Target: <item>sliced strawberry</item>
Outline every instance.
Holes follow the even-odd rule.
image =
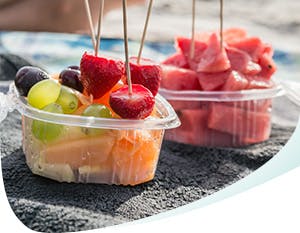
[[[140,61],[140,64],[137,64],[137,59],[136,57],[132,57],[131,59],[130,57],[131,80],[133,84],[140,84],[144,86],[152,92],[153,96],[155,96],[158,92],[162,76],[162,70],[160,66],[160,65],[149,59],[143,59],[143,57]],[[126,81],[124,82],[127,83],[126,79],[122,81]]]
[[[114,112],[118,114],[121,117],[125,119],[144,119],[150,115],[154,108],[155,100],[151,92],[147,88],[142,85],[138,84],[132,84],[132,94],[133,95],[129,96],[128,91],[129,87],[127,85],[111,93],[110,98],[110,105]]]
[[[90,55],[85,52],[82,57],[80,66],[81,74],[81,81],[87,94],[89,95],[92,94],[96,100],[101,97],[110,90],[111,90],[114,85],[119,81],[124,73],[124,63],[121,61],[103,57],[95,57],[94,55]]]

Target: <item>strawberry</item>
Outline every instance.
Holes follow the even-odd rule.
[[[139,84],[132,84],[132,93],[131,97],[128,93],[128,86],[126,85],[119,89],[111,93],[110,98],[110,105],[114,112],[118,114],[121,117],[127,119],[144,119],[150,115],[154,108],[155,100],[152,94],[148,89],[143,86]]]
[[[160,66],[160,65],[149,59],[142,59],[140,60],[140,64],[137,64],[137,58],[135,57],[130,58],[131,79],[133,84],[141,84],[152,92],[153,96],[156,96],[157,93],[159,88],[162,76],[162,70]],[[124,80],[126,84],[128,80]]]
[[[85,91],[88,95],[92,94],[96,100],[106,94],[110,90],[111,90],[114,85],[118,83],[124,73],[124,63],[121,61],[103,57],[98,57],[90,55],[85,52],[82,57],[80,65],[81,75],[81,81],[84,87]]]

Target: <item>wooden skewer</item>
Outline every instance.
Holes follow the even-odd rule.
[[[223,7],[224,9],[223,4],[223,0],[220,0],[220,47],[222,51],[223,47]]]
[[[87,0],[83,1],[85,2],[85,7],[89,23],[91,35],[93,46],[95,51],[96,47],[96,42],[94,29],[92,19],[89,3],[89,1]]]
[[[193,59],[194,58],[195,48],[195,26],[196,10],[196,0],[193,0],[192,3],[192,33],[191,40],[190,55],[190,59]]]
[[[103,19],[104,5],[104,0],[100,0],[99,19],[98,17],[97,37],[95,49],[95,56],[98,56],[98,52],[100,47],[101,33],[102,23]]]
[[[145,41],[147,31],[150,17],[152,9],[153,1],[154,0],[150,0],[149,3],[147,13],[146,19],[143,31],[142,37],[141,39],[139,51],[137,60],[137,64],[141,63],[140,62],[141,57]]]
[[[129,60],[128,42],[127,22],[127,0],[123,0],[122,4],[123,10],[123,21],[124,39],[125,57],[126,72],[127,78],[127,82],[129,89],[128,93],[130,97],[132,94],[132,87],[131,76]]]

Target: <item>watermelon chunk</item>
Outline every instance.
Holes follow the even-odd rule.
[[[236,91],[243,90],[247,87],[249,82],[248,81],[245,77],[238,72],[236,71],[232,71],[230,76],[229,77],[226,81],[223,87],[222,86],[222,90],[227,91]]]
[[[231,67],[225,49],[220,47],[220,41],[216,33],[213,33],[210,38],[208,42],[208,45],[206,49],[203,53],[201,57],[201,59],[197,67],[197,72],[213,72],[211,73],[221,72],[227,70]]]
[[[178,51],[179,52],[183,54],[186,58],[189,66],[192,70],[197,71],[197,67],[202,57],[203,52],[204,52],[207,47],[207,44],[203,42],[196,40],[195,41],[195,51],[194,56],[191,60],[190,56],[190,52],[191,40],[192,39],[183,37],[178,37],[176,40],[176,47]]]
[[[253,74],[253,75],[257,74],[261,71],[261,67],[258,64],[251,61],[251,57],[246,53],[245,52],[240,50],[233,47],[227,47],[226,49],[227,55],[231,65],[231,69],[242,72],[246,74]]]
[[[247,33],[244,29],[238,28],[230,28],[223,31],[223,38],[226,43],[230,45],[231,44],[239,41],[247,37]]]
[[[248,140],[263,141],[269,138],[270,132],[271,117],[270,113],[265,112],[261,112],[247,111],[243,109],[215,103],[212,107],[210,115],[208,119],[208,124],[209,128],[234,135],[235,135],[241,138],[245,138]]]
[[[228,71],[216,73],[198,73],[198,79],[201,86],[203,90],[208,91],[210,91],[221,90],[226,81],[230,76],[232,71],[230,70],[228,70]]]
[[[264,46],[262,42],[259,38],[255,37],[251,37],[247,38],[244,38],[235,42],[230,44],[233,47],[243,51],[247,53],[252,59],[252,61],[256,62],[258,61],[260,56],[263,52],[264,50]]]
[[[169,66],[162,66],[163,73],[162,77],[161,84],[160,84],[162,88],[166,88],[172,90],[201,90],[201,88],[197,77],[197,73],[191,70]]]
[[[277,67],[274,61],[270,55],[270,52],[268,51],[264,53],[263,53],[259,59],[259,61],[258,62],[262,69],[258,76],[260,76],[266,79],[270,79],[272,75],[276,72],[277,68]]]
[[[209,129],[207,125],[208,121],[209,111],[208,109],[192,109],[190,110],[183,110],[179,115],[182,125],[180,128],[174,129],[166,132],[166,139],[171,140],[175,140],[182,143],[194,145],[209,146],[232,146],[232,135],[218,131]]]
[[[188,62],[185,56],[181,53],[178,52],[174,54],[169,57],[160,64],[174,66],[176,67],[189,69],[187,68],[189,68]]]
[[[260,76],[261,74],[254,76],[245,76],[249,82],[249,84],[246,89],[264,89],[273,88],[275,84],[274,83],[273,81],[269,79],[269,80],[262,76],[262,77]]]

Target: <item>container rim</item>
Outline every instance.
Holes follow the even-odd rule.
[[[202,101],[221,102],[244,101],[254,100],[269,99],[281,96],[285,94],[285,92],[281,84],[278,83],[277,82],[273,88],[265,89],[256,89],[237,91],[193,91],[187,90],[183,91],[171,90],[163,88],[159,88],[159,93],[168,100],[189,101]]]
[[[161,114],[162,118],[149,117],[143,120],[136,120],[122,119],[108,118],[88,117],[75,115],[61,114],[52,113],[43,111],[32,107],[28,105],[26,99],[19,95],[14,83],[10,83],[10,89],[8,95],[10,95],[12,99],[15,106],[13,107],[16,109],[23,115],[30,118],[47,122],[52,123],[66,125],[71,126],[75,126],[93,128],[116,129],[118,130],[123,129],[131,130],[138,129],[151,129],[153,130],[170,129],[180,126],[180,122],[177,115],[172,107],[162,96],[158,94],[155,99],[156,99],[156,105],[157,111]]]

